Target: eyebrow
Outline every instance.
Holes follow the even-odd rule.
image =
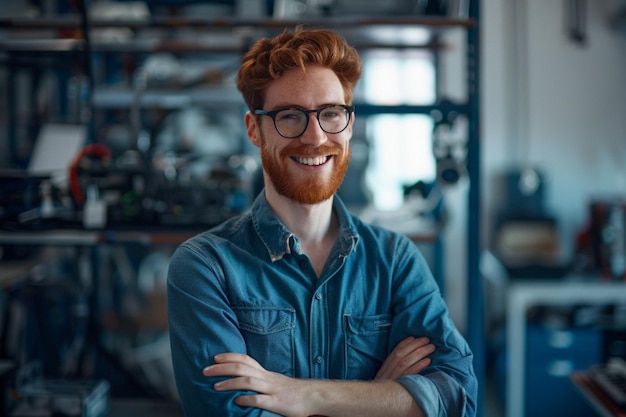
[[[313,110],[305,107],[295,104],[284,104],[286,105],[282,105],[274,107],[267,111],[273,111],[290,109],[309,110]],[[314,109],[319,109],[330,106],[346,106],[347,104],[335,102],[331,102],[327,103],[323,103],[321,104],[317,107]]]

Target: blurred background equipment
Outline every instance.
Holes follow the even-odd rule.
[[[506,269],[510,278],[541,279],[547,280],[564,277],[574,266],[574,258],[563,253],[558,220],[546,206],[546,179],[539,169],[532,167],[507,170],[497,179],[495,188],[500,198],[497,208],[493,234],[493,253]]]
[[[45,378],[38,363],[29,363],[17,370],[16,394],[19,398],[6,416],[11,417],[50,416],[83,417],[103,417],[107,415],[109,410],[109,382],[105,380],[81,380],[51,379]]]
[[[588,209],[589,216],[587,226],[578,234],[576,251],[582,266],[589,270],[599,271],[605,279],[618,281],[626,279],[626,201],[618,199],[616,200],[595,200],[590,203]]]
[[[338,30],[364,57],[364,74],[375,74],[360,81],[354,97],[360,129],[353,136],[353,159],[342,195],[357,212],[375,199],[377,208],[399,208],[396,225],[427,249],[425,258],[442,260],[444,251],[453,253],[449,276],[465,285],[451,285],[453,314],[478,353],[483,338],[480,278],[474,261],[479,250],[478,194],[480,186],[478,156],[479,130],[479,9],[477,1],[401,0],[388,2],[340,0],[277,1],[223,0],[49,0],[43,1],[15,0],[0,9],[0,128],[0,165],[21,170],[3,186],[0,216],[3,253],[18,257],[14,247],[33,244],[47,251],[20,257],[23,278],[29,276],[32,263],[54,272],[58,279],[78,284],[78,301],[65,303],[65,284],[40,281],[36,292],[31,285],[6,289],[13,327],[26,329],[14,346],[29,349],[28,355],[45,357],[46,372],[76,370],[108,379],[114,396],[159,399],[170,395],[155,372],[166,357],[164,336],[143,328],[125,332],[119,322],[148,325],[144,319],[124,313],[125,291],[146,312],[162,307],[161,293],[132,293],[144,256],[158,245],[166,257],[184,239],[247,209],[263,185],[257,149],[248,143],[241,121],[246,109],[233,81],[241,56],[255,40],[295,28],[296,21]],[[86,139],[63,169],[66,181],[30,176],[25,170],[42,127],[48,123],[82,125]],[[444,140],[438,173],[431,148],[433,111],[442,107],[441,96],[453,98],[448,108],[463,116],[454,123],[459,130]],[[43,352],[36,349],[53,342],[40,343],[36,329],[62,328],[65,343]],[[444,205],[452,210],[444,233],[432,219]],[[460,247],[442,247],[445,233],[456,237],[447,241]],[[457,195],[468,205],[448,204]],[[443,289],[443,270],[434,268]],[[461,228],[466,210],[473,218]],[[481,356],[476,356],[477,374],[481,374]],[[373,192],[371,177],[381,186]],[[158,367],[140,361],[152,358]],[[23,351],[17,348],[6,351],[16,355]],[[46,289],[50,298],[39,296]]]

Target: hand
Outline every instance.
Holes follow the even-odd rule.
[[[227,376],[232,378],[216,383],[213,388],[218,391],[254,391],[258,394],[237,396],[235,403],[241,406],[256,407],[289,417],[302,417],[310,415],[307,411],[308,404],[305,400],[307,391],[304,381],[288,377],[278,373],[267,371],[255,360],[248,355],[233,353],[225,353],[214,356],[216,364],[203,369],[203,375],[208,377]]]
[[[399,343],[385,360],[381,368],[376,375],[375,379],[379,380],[383,379],[394,380],[402,376],[412,374],[418,374],[431,364],[431,360],[428,356],[435,351],[435,347],[426,336],[417,338],[409,337]]]

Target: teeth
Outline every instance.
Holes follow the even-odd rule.
[[[303,158],[299,157],[293,158],[299,163],[311,166],[315,166],[320,165],[324,163],[328,160],[328,156],[320,156],[316,157],[309,157]]]

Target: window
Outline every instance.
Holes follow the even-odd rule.
[[[381,210],[391,210],[399,208],[403,202],[403,186],[411,185],[420,180],[430,182],[436,178],[436,166],[432,148],[432,139],[433,121],[429,115],[399,115],[385,114],[367,117],[366,126],[366,135],[369,146],[369,162],[366,170],[365,179],[366,187],[371,191],[374,207]],[[367,103],[390,105],[403,104],[421,105],[433,103],[436,97],[434,64],[427,53],[386,52],[368,55],[364,58],[363,93]]]

